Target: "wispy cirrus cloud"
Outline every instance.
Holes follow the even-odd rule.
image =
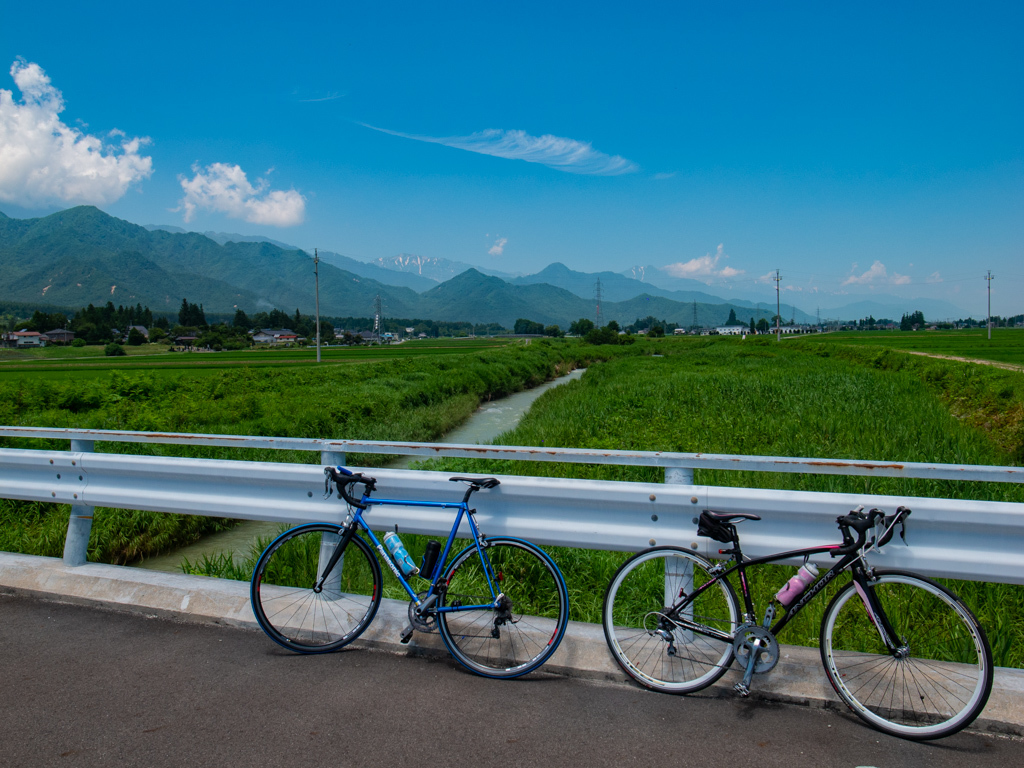
[[[850,274],[841,284],[842,286],[853,285],[905,285],[911,283],[911,277],[894,272],[890,275],[884,264],[876,259],[869,269],[859,275],[855,274],[859,266],[855,262]]]
[[[63,96],[39,65],[19,58],[11,65],[10,74],[22,95],[21,101],[15,100],[12,91],[0,89],[0,201],[13,202],[30,207],[57,202],[103,204],[114,202],[125,194],[129,186],[152,175],[152,158],[140,154],[140,148],[149,142],[149,138],[129,138],[120,130],[109,131],[105,140],[65,124],[60,117],[65,108]]]
[[[741,276],[746,270],[741,270],[725,265],[720,265],[721,260],[730,258],[724,252],[724,244],[719,244],[714,255],[709,253],[702,257],[692,259],[686,262],[678,262],[661,268],[674,277],[697,279],[709,282],[714,279],[726,279]]]
[[[590,143],[551,135],[533,136],[521,130],[489,129],[465,136],[435,137],[405,133],[361,123],[365,127],[394,136],[446,146],[491,156],[541,164],[554,169],[584,175],[614,176],[633,173],[639,170],[638,164],[617,155],[609,155],[594,149]]]
[[[185,194],[176,210],[184,210],[184,221],[189,222],[199,208],[220,212],[232,217],[254,223],[282,227],[293,226],[304,222],[305,198],[296,191],[268,190],[269,183],[264,179],[258,178],[255,184],[250,183],[245,172],[237,165],[215,163],[202,169],[196,164],[192,168],[194,175],[191,179],[179,176],[179,182]]]

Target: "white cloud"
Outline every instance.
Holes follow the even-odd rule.
[[[742,275],[745,271],[726,266],[719,267],[719,261],[730,258],[724,252],[723,244],[719,244],[713,256],[709,253],[702,257],[696,258],[686,262],[680,262],[662,267],[664,271],[675,277],[698,279],[704,279],[707,283],[712,279],[724,279],[736,277]]]
[[[854,285],[903,285],[908,284],[912,281],[909,276],[896,273],[889,275],[885,266],[880,261],[876,260],[871,267],[860,275],[852,274],[842,282],[841,286]],[[858,265],[854,262],[852,272],[857,271]]]
[[[222,163],[215,163],[202,169],[197,165],[192,166],[194,176],[191,180],[179,175],[179,181],[185,194],[177,210],[184,210],[184,221],[190,221],[198,208],[215,211],[253,223],[282,227],[293,226],[303,222],[305,211],[305,198],[296,191],[268,190],[268,182],[264,179],[257,179],[255,186],[249,182],[245,173],[239,166]]]
[[[0,89],[0,201],[12,202],[29,208],[55,203],[108,204],[121,198],[132,184],[152,175],[152,159],[139,153],[140,147],[150,142],[148,138],[128,138],[122,131],[114,130],[107,134],[106,141],[63,123],[59,116],[65,109],[62,93],[54,87],[43,69],[37,64],[18,59],[11,65],[10,74],[23,98],[15,101],[13,91]]]
[[[504,248],[508,241],[508,238],[498,238],[493,245],[488,251],[489,255],[497,257],[502,256]]]
[[[937,270],[926,279],[926,283],[932,284],[944,282],[939,272]]]
[[[639,168],[636,164],[620,156],[611,156],[593,149],[590,143],[549,135],[536,137],[519,130],[489,129],[466,136],[437,137],[409,134],[364,124],[365,127],[395,136],[447,146],[486,155],[541,164],[551,168],[578,174],[612,176],[636,172]]]

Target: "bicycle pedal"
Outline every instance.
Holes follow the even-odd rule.
[[[402,632],[400,638],[400,644],[408,644],[410,641],[414,633],[414,628],[410,623]]]
[[[750,693],[749,687],[745,685],[741,682],[742,683],[738,683],[734,686],[734,690],[742,697],[748,697]]]

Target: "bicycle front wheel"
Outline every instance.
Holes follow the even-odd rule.
[[[515,678],[537,669],[554,653],[562,639],[568,620],[568,592],[563,578],[557,566],[544,551],[526,541],[512,538],[487,538],[481,555],[475,543],[457,555],[443,576],[446,588],[439,616],[440,633],[449,651],[462,664],[475,673],[491,678]]]
[[[285,648],[301,653],[319,653],[337,650],[357,638],[371,622],[381,602],[381,571],[378,561],[367,543],[357,535],[353,536],[339,560],[318,591],[314,587],[340,541],[342,528],[329,524],[310,524],[288,530],[272,542],[258,560],[253,574],[250,593],[252,606],[258,623],[270,638]]]
[[[953,734],[972,723],[988,701],[993,679],[993,664],[988,640],[973,614],[954,594],[936,582],[908,572],[878,570],[866,589],[872,591],[895,634],[896,651],[890,651],[883,641],[861,587],[854,581],[844,587],[830,602],[821,625],[820,652],[827,676],[837,693],[858,716],[877,729],[896,736],[916,740],[929,740]]]
[[[612,578],[604,599],[603,623],[606,640],[614,658],[627,674],[642,685],[660,692],[682,694],[698,691],[712,684],[725,673],[732,661],[733,647],[731,638],[739,624],[740,612],[737,597],[729,582],[723,579],[709,586],[677,613],[669,610],[682,596],[691,594],[713,581],[710,561],[678,547],[658,547],[640,552],[625,562]],[[728,640],[708,632],[724,633]],[[680,626],[684,622],[697,627]]]

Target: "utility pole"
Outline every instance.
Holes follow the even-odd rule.
[[[992,328],[991,315],[991,282],[994,277],[989,269],[986,278],[988,285],[988,316],[987,320],[988,336],[988,340],[991,340],[991,332]]]
[[[697,303],[694,299],[693,306],[693,321],[692,328],[695,329],[699,328],[698,322]]]
[[[380,294],[376,294],[374,302],[374,331],[377,337],[377,343],[382,345],[382,304]]]
[[[317,363],[321,362],[321,336],[320,323],[319,302],[318,279],[318,249],[314,248],[315,291],[316,317],[316,339]]]
[[[596,281],[595,288],[596,318],[596,327],[601,329],[603,319],[601,307],[601,303],[602,299],[600,279],[599,276]]]
[[[776,282],[777,294],[777,303],[776,326],[777,341],[781,341],[781,328],[780,326],[781,320],[780,311],[781,313],[780,300],[780,285],[781,279],[780,272],[777,268],[775,277],[772,279]]]

